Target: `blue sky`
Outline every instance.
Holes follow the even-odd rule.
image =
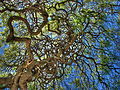
[[[0,47],[0,54],[1,56],[4,52],[4,47]]]
[[[115,21],[113,21],[114,23],[111,23],[109,22],[109,23],[104,23],[104,26],[108,26],[106,28],[118,28],[118,31],[120,27],[118,27],[117,23],[115,23]],[[0,47],[0,55],[4,54],[4,48],[8,47],[6,45],[2,47]],[[113,18],[113,16],[109,15],[107,19]],[[66,80],[68,82],[70,80],[71,81],[72,79],[70,80],[71,77],[70,78],[68,78],[68,80]],[[0,28],[0,31],[3,31],[3,28]],[[120,55],[119,51],[117,54],[119,54]],[[1,22],[1,19],[0,22]],[[73,74],[74,74],[74,73]],[[71,75],[72,76],[72,75]],[[68,83],[67,84],[68,84]],[[76,89],[77,90],[77,89]],[[102,89],[101,90],[102,90]]]

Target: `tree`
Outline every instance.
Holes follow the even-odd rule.
[[[65,88],[69,88],[68,85],[69,84],[73,85],[80,89],[95,89],[104,88],[111,89],[115,88],[118,89],[120,84],[120,80],[118,78],[120,73],[119,71],[120,67],[119,62],[120,55],[119,54],[120,50],[118,44],[119,40],[115,39],[120,37],[119,25],[119,1],[105,0],[106,1],[100,0],[102,1],[94,0],[57,0],[0,0],[0,13],[1,29],[4,29],[0,33],[1,40],[0,45],[1,47],[5,45],[9,46],[5,50],[4,55],[0,55],[0,64],[1,74],[0,82],[1,88],[11,88],[11,90],[16,90],[19,88],[22,90],[27,90],[27,88],[31,88],[37,90],[42,88],[44,89],[48,88],[48,89],[52,88],[56,89],[58,87],[62,89]],[[71,82],[70,80],[64,81],[65,78],[71,78]],[[64,83],[64,86],[61,86],[61,83]],[[113,52],[113,50],[117,50],[117,52]],[[72,75],[76,76],[78,77],[72,77]],[[112,86],[116,84],[117,82],[116,86]]]

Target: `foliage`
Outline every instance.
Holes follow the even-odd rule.
[[[120,89],[120,81],[119,77],[120,71],[120,50],[119,46],[120,40],[120,28],[119,24],[120,20],[120,12],[119,1],[115,0],[116,1],[110,0],[13,0],[2,0],[0,3],[0,47],[8,46],[4,50],[4,55],[0,55],[0,78],[5,78],[1,75],[4,74],[9,77],[8,73],[11,73],[13,78],[12,77],[12,81],[13,86],[9,83],[5,83],[6,87],[14,88],[14,84],[18,88],[19,85],[21,89],[25,90],[27,83],[30,90],[36,89],[37,90],[41,89],[46,89],[50,90],[59,88],[60,90],[69,89],[77,89],[82,90],[93,89],[97,90],[98,89]],[[0,88],[5,85],[0,82]],[[20,79],[15,82],[17,76]]]

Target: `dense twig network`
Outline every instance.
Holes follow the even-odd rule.
[[[107,68],[112,69],[111,63],[108,64],[100,62],[97,52],[102,51],[104,51],[102,47],[97,47],[100,45],[94,45],[100,43],[100,40],[107,30],[102,26],[102,22],[104,18],[105,13],[104,8],[103,8],[96,4],[96,6],[92,9],[87,6],[89,5],[85,3],[81,0],[63,0],[59,1],[50,0],[52,1],[46,0],[2,0],[0,3],[1,6],[0,13],[14,13],[7,18],[8,33],[6,41],[7,42],[14,42],[18,44],[20,50],[20,43],[25,43],[24,49],[25,53],[24,54],[25,58],[22,61],[22,63],[17,65],[18,69],[16,70],[16,74],[11,77],[13,78],[9,78],[7,79],[12,81],[11,83],[7,83],[6,86],[11,88],[11,90],[17,90],[20,86],[21,90],[27,90],[27,83],[33,81],[41,82],[40,83],[41,88],[44,84],[48,84],[53,81],[60,78],[65,75],[65,72],[66,68],[72,66],[74,64],[76,65],[82,75],[81,82],[86,82],[94,84],[96,83],[95,79],[97,78],[100,83],[101,83],[107,87],[108,86],[106,82],[104,81],[104,77],[101,77],[102,73],[99,69],[99,66],[103,66]],[[14,24],[18,23],[18,27],[16,28]],[[25,37],[18,33],[23,33],[24,32]],[[17,36],[15,32],[20,30],[21,31],[17,33]],[[26,28],[21,28],[22,25],[26,26],[24,27]],[[22,57],[23,52],[20,56]],[[120,72],[115,71],[118,73]],[[114,70],[116,70],[115,67]]]

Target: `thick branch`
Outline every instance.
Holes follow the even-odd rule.
[[[4,85],[5,86],[1,87],[2,89],[5,88],[10,88],[13,82],[13,81],[12,77],[0,77],[0,85]]]

